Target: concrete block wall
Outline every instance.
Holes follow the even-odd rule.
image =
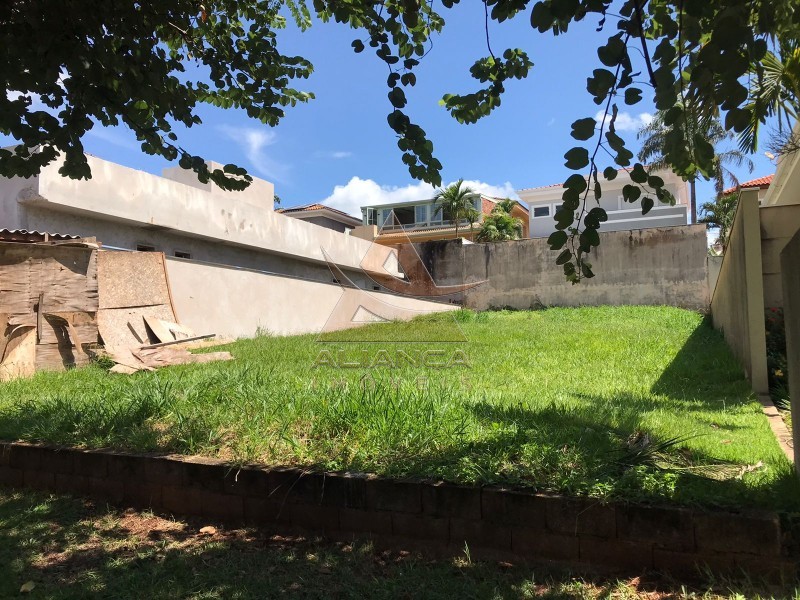
[[[528,309],[543,306],[618,305],[669,305],[706,311],[709,303],[706,257],[707,250],[705,225],[685,225],[681,226],[601,233],[601,242],[596,254],[588,257],[597,276],[574,286],[565,280],[562,268],[554,263],[559,252],[550,250],[545,238],[483,244],[463,244],[459,241],[430,243],[418,246],[418,251],[437,284],[445,286],[486,280],[483,285],[467,291],[463,296],[465,306],[477,310],[500,308]]]
[[[89,451],[0,441],[0,485],[72,493],[107,500],[121,507],[151,508],[183,516],[195,516],[236,525],[246,524],[283,532],[311,532],[335,539],[372,538],[379,547],[417,548],[440,554],[461,554],[467,545],[472,556],[606,568],[626,573],[652,569],[692,576],[702,564],[719,573],[742,570],[761,576],[794,576],[798,570],[792,536],[775,513],[752,511],[737,513],[681,508],[609,503],[491,487],[471,487],[439,482],[390,479],[362,473],[325,473],[282,467],[235,466],[216,460],[191,457],[138,455],[104,451]]]
[[[767,373],[763,281],[762,274],[761,239],[757,190],[742,192],[729,236],[728,246],[722,263],[711,303],[714,326],[721,331],[743,369],[755,392],[764,395],[769,394]]]

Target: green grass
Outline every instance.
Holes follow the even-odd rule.
[[[723,506],[755,506],[795,511],[800,500],[797,481],[723,339],[695,312],[663,307],[607,307],[516,312],[459,313],[421,318],[412,325],[381,324],[339,334],[337,342],[319,343],[314,336],[241,340],[229,346],[235,361],[174,367],[132,376],[112,375],[97,366],[60,374],[46,373],[0,386],[0,438],[209,455],[241,462],[250,461],[369,471],[398,476],[424,476],[469,483],[496,483],[598,497]],[[423,338],[451,328],[454,317],[467,341],[418,343],[368,342],[372,340]],[[640,455],[625,449],[635,440],[651,442]],[[343,367],[341,363],[380,363],[373,368]],[[428,351],[427,366],[418,353]],[[449,369],[429,365],[451,362]]]
[[[473,560],[468,550],[454,559],[434,560],[400,550],[378,552],[365,542],[325,543],[321,540],[273,536],[252,530],[229,530],[219,527],[209,533],[199,533],[209,523],[194,521],[177,521],[146,512],[111,510],[67,497],[27,492],[17,493],[0,489],[0,598],[17,598],[23,585],[34,585],[27,597],[61,599],[75,598],[154,599],[338,598],[513,599],[579,599],[662,600],[669,598],[716,600],[757,600],[769,598],[800,599],[796,581],[772,586],[748,579],[707,580],[689,585],[656,574],[624,579]]]

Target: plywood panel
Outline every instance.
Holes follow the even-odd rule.
[[[98,330],[95,313],[61,313],[57,315],[44,314],[42,321],[42,329],[40,333],[40,343],[45,344],[60,343],[64,344],[69,343],[70,338],[67,326],[63,319],[67,319],[73,325],[80,340],[81,344],[98,343]]]
[[[21,377],[27,377],[34,374],[36,367],[36,332],[34,327],[18,327],[11,335],[6,346],[0,369],[0,381],[7,381]]]
[[[73,311],[96,312],[98,305],[96,250],[87,248],[0,243],[0,311],[12,314],[30,313],[38,303],[40,293],[44,293],[44,309],[50,312]]]
[[[171,305],[163,254],[152,252],[127,252],[101,251],[98,256],[99,289],[100,295],[100,309],[154,305]]]
[[[7,255],[0,248],[0,311],[9,314],[23,314],[32,311],[33,304],[31,300],[30,281],[30,263],[26,256],[15,253]]]
[[[171,308],[167,305],[106,309],[101,309],[97,315],[98,329],[104,345],[115,347],[137,347],[143,344],[148,344],[158,341],[149,336],[145,323],[144,317],[159,319],[170,321],[175,320]]]
[[[39,344],[35,346],[35,366],[36,370],[51,370],[60,371],[75,366],[80,366],[88,364],[89,360],[88,356],[80,352],[69,343],[67,344]]]

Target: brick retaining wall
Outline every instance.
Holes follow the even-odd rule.
[[[91,451],[0,441],[0,484],[96,497],[120,506],[157,509],[185,516],[199,516],[236,525],[247,524],[283,531],[306,530],[339,539],[356,536],[371,537],[378,546],[413,546],[446,553],[459,553],[467,544],[473,556],[488,556],[515,560],[544,561],[628,571],[650,568],[686,575],[697,574],[696,565],[705,565],[717,572],[744,570],[756,575],[794,576],[797,572],[791,537],[776,514],[766,512],[726,513],[676,507],[657,507],[616,503],[602,504],[590,499],[576,499],[489,487],[472,487],[420,481],[405,481],[362,474],[309,472],[295,468],[235,467],[218,460],[176,456],[137,455],[107,451]]]

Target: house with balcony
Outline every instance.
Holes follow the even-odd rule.
[[[613,181],[601,181],[602,195],[598,205],[607,211],[608,220],[601,224],[600,231],[604,232],[624,230],[632,230],[689,224],[689,184],[672,172],[663,171],[655,173],[664,180],[666,188],[672,193],[676,201],[676,205],[661,204],[656,199],[656,204],[646,215],[642,214],[641,199],[634,203],[625,202],[621,191],[625,185],[633,183],[627,170],[622,168]],[[530,212],[530,237],[547,237],[555,230],[554,215],[560,207],[564,190],[562,182],[545,186],[523,189],[516,191],[522,201],[528,204]],[[587,200],[589,208],[598,206],[591,191]]]
[[[413,243],[461,238],[472,241],[478,234],[483,218],[490,213],[501,199],[477,193],[472,196],[473,205],[479,216],[477,221],[471,225],[467,220],[462,220],[457,224],[446,211],[438,211],[434,199],[427,199],[391,204],[362,207],[362,225],[354,229],[351,235],[386,245],[402,243],[407,239]],[[512,216],[520,218],[523,225],[523,238],[529,237],[529,218],[527,208],[518,202],[512,210]]]

